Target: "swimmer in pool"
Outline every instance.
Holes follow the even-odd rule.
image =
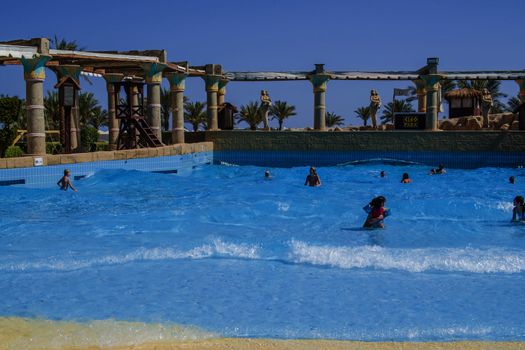
[[[443,164],[439,164],[438,168],[434,169],[431,169],[430,174],[430,175],[445,174],[446,172],[446,171]]]
[[[265,178],[266,180],[270,180],[271,179],[271,175],[269,170],[266,170],[265,173]]]
[[[78,192],[77,191],[74,187],[69,177],[70,177],[70,171],[67,169],[64,170],[64,175],[57,183],[61,190],[67,191],[68,188],[71,188],[74,192]]]
[[[509,179],[509,183],[511,184],[515,184],[515,177],[514,176],[510,176]]]
[[[402,183],[411,183],[411,178],[410,180],[409,175],[408,173],[404,173],[402,176],[401,184]]]
[[[523,196],[516,196],[513,202],[514,206],[513,211],[512,221],[515,222],[520,221],[524,221],[525,219],[525,201]]]
[[[380,177],[383,178],[387,175],[386,174],[385,171],[381,171],[380,173]]]
[[[309,174],[306,178],[304,186],[305,185],[306,186],[307,185],[312,187],[316,187],[321,186],[321,183],[320,178],[317,173],[315,168],[312,165],[310,168]]]
[[[386,202],[386,198],[383,196],[378,196],[371,201],[368,205],[363,208],[368,214],[367,218],[362,227],[369,228],[384,228],[383,219],[389,215],[389,210],[385,209],[384,206]]]

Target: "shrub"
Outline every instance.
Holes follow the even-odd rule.
[[[109,144],[108,142],[100,141],[92,144],[91,149],[91,151],[95,151],[96,152],[101,151],[105,151],[109,150]]]
[[[16,146],[8,146],[5,152],[5,156],[6,158],[19,157],[23,156],[24,154],[23,150],[18,146],[14,145]]]
[[[86,126],[81,129],[81,142],[82,150],[86,152],[90,151],[94,148],[93,147],[92,145],[98,141],[99,135],[98,129],[95,128],[90,126]]]
[[[60,154],[62,151],[62,144],[59,142],[46,142],[46,153],[49,154]]]

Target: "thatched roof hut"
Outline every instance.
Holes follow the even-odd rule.
[[[449,105],[449,118],[462,117],[466,116],[481,115],[480,104],[482,92],[478,90],[467,88],[458,89],[450,91],[445,94],[445,98]]]

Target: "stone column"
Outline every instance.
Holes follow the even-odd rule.
[[[117,150],[117,145],[119,130],[119,121],[116,117],[115,94],[115,87],[112,83],[121,82],[124,76],[122,73],[105,73],[104,78],[106,82],[107,95],[108,99],[108,126],[109,136],[108,141],[110,150]]]
[[[75,101],[75,105],[71,107],[70,124],[70,131],[69,129],[70,134],[71,150],[73,153],[81,151],[81,130],[80,125],[79,102],[79,95],[76,89],[74,97]],[[68,77],[72,79],[80,86],[80,75],[82,68],[78,65],[60,65],[56,70],[58,80],[59,80],[65,77]],[[66,113],[63,109],[61,113]]]
[[[218,127],[217,99],[217,95],[219,88],[219,81],[221,77],[220,75],[213,75],[209,74],[211,75],[206,75],[202,78],[205,80],[207,96],[207,130],[214,131],[219,130]]]
[[[45,65],[52,57],[48,55],[36,55],[30,59],[22,57],[20,60],[24,69],[24,78],[26,82],[26,102],[25,106],[28,131],[27,137],[28,147],[28,154],[35,155],[43,155],[46,153],[45,132],[45,121],[44,112],[45,110],[43,96],[43,82],[45,78]]]
[[[326,108],[325,97],[326,93],[327,83],[330,78],[329,74],[324,74],[323,65],[316,65],[316,74],[309,76],[309,80],[310,80],[313,86],[314,98],[314,129],[322,131],[326,130]]]
[[[525,79],[519,79],[514,81],[519,85],[519,96],[522,103],[525,103]]]
[[[428,74],[430,75],[421,76],[421,79],[425,82],[426,96],[426,130],[434,131],[438,130],[438,113],[439,109],[438,102],[438,90],[441,88],[439,83],[441,76],[437,74]]]
[[[148,123],[153,132],[158,139],[162,141],[161,124],[161,109],[160,86],[162,82],[162,71],[165,69],[166,65],[161,63],[148,63],[143,65],[144,71],[144,77],[147,84],[147,111]]]
[[[416,92],[418,103],[418,112],[422,113],[426,112],[426,95],[427,93],[426,88],[425,81],[421,79],[417,79],[412,82],[415,84],[416,88]]]
[[[188,74],[180,73],[170,73],[166,75],[170,83],[171,99],[172,123],[172,144],[185,143],[184,126],[184,98],[185,82]]]
[[[229,81],[225,79],[220,79],[218,85],[217,100],[218,106],[220,106],[225,103],[226,86]]]

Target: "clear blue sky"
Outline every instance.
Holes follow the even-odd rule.
[[[525,48],[523,44],[525,4],[524,0],[476,1],[443,0],[439,1],[358,1],[312,0],[218,1],[199,0],[177,1],[57,1],[47,2],[28,0],[2,4],[0,40],[37,37],[58,37],[73,40],[90,50],[166,49],[170,61],[189,61],[192,66],[213,63],[222,64],[225,71],[312,70],[315,63],[324,63],[327,70],[415,70],[424,65],[427,57],[440,57],[440,70],[525,69]],[[290,120],[288,126],[311,126],[313,122],[313,96],[310,82],[261,83],[236,82],[228,84],[227,101],[239,105],[258,99],[260,89],[269,90],[272,100],[285,100],[297,107],[298,115]],[[347,124],[357,124],[353,111],[358,107],[368,105],[369,89],[376,88],[385,103],[390,101],[393,87],[405,88],[410,82],[389,82],[333,81],[328,83],[327,109],[345,117]],[[22,68],[18,67],[0,67],[0,93],[23,96],[25,91]],[[187,94],[191,100],[205,100],[204,82],[199,78],[191,78],[187,85]],[[95,78],[92,86],[82,82],[84,91],[93,91],[101,103],[106,105],[105,82]],[[518,88],[515,82],[502,82],[502,90],[516,96]],[[49,70],[45,86],[49,89],[57,81]]]

